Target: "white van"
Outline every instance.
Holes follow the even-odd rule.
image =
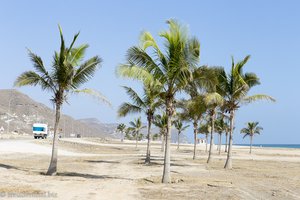
[[[34,123],[33,126],[33,131],[34,139],[42,138],[43,139],[47,138],[48,134],[48,129],[47,124],[38,123]]]

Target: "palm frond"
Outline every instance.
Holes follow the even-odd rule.
[[[51,83],[47,82],[47,79],[45,79],[35,72],[31,71],[28,71],[21,74],[21,75],[17,77],[16,81],[14,82],[14,86],[18,87],[25,86],[33,86],[40,85],[43,91],[44,90],[49,90],[55,93],[56,89]]]
[[[259,79],[255,73],[245,73],[244,75],[244,79],[247,84],[250,88],[260,84],[260,83]]]
[[[139,95],[131,88],[126,86],[122,86],[125,90],[127,95],[128,95],[135,105],[139,106],[138,107],[144,108],[148,107],[145,105],[145,103]]]
[[[75,34],[71,43],[68,49],[67,48],[68,51],[68,55],[73,48],[73,44],[74,45],[80,33],[81,32],[79,32]]]
[[[90,46],[87,44],[83,44],[78,47],[74,48],[71,49],[70,54],[71,54],[70,57],[70,64],[71,62],[73,66],[78,66],[82,60],[85,54],[86,49]]]
[[[152,74],[150,73],[146,70],[142,68],[136,66],[126,65],[119,65],[116,71],[116,75],[119,76],[127,78],[131,78],[132,79],[141,81],[146,84],[150,84],[151,83],[155,80]]]
[[[265,100],[273,102],[277,101],[272,97],[267,95],[261,94],[257,94],[255,95],[249,96],[242,99],[242,103],[245,103],[246,104],[254,102],[260,100]]]
[[[102,94],[98,91],[91,89],[86,88],[84,89],[79,89],[73,90],[70,92],[77,94],[85,94],[89,96],[90,96],[95,99],[99,102],[100,101],[110,106],[111,108],[112,106],[109,100]]]
[[[128,103],[124,103],[119,107],[118,112],[118,116],[121,117],[127,116],[128,114],[133,113],[139,113],[143,110],[141,108],[135,105]]]
[[[132,65],[134,65],[145,69],[151,73],[155,77],[163,77],[165,70],[166,69],[162,68],[162,65],[157,64],[143,49],[139,48],[134,46],[135,47],[131,47],[127,52],[127,61]]]
[[[60,34],[61,42],[60,48],[59,61],[58,66],[63,66],[64,61],[66,56],[66,51],[64,39],[62,29],[60,25],[58,25]]]
[[[102,61],[102,59],[97,56],[91,58],[86,61],[76,70],[72,80],[72,86],[73,88],[77,88],[81,85],[85,83],[93,77],[98,67]]]
[[[41,58],[42,57],[40,57],[35,54],[29,49],[27,49],[28,51],[29,56],[33,64],[34,69],[39,73],[43,75],[48,75],[48,73],[44,66],[43,62]]]

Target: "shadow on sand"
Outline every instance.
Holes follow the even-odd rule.
[[[85,160],[85,162],[94,163],[103,163],[114,164],[118,164],[121,162],[117,161],[113,161],[99,160]]]
[[[148,164],[145,165],[148,166],[163,166],[163,162],[155,162],[158,160],[153,161],[155,160],[150,160],[152,161]],[[171,162],[171,166],[183,167],[187,167],[192,165],[183,164],[173,163],[172,164]],[[140,164],[144,164],[144,162],[140,162],[142,163],[138,163]]]
[[[13,166],[4,164],[0,164],[0,168],[10,169],[21,170],[20,168]]]
[[[10,169],[17,170],[25,172],[29,172],[33,174],[41,174],[42,169],[38,169],[26,168],[18,167],[10,165],[5,164],[1,164],[0,162],[0,168]]]
[[[58,176],[76,177],[79,177],[89,179],[117,179],[128,180],[132,180],[134,179],[120,177],[104,175],[99,175],[83,173],[71,172],[58,172],[57,175]]]

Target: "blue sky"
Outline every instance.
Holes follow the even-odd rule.
[[[300,136],[298,128],[300,108],[298,103],[300,96],[298,87],[300,82],[298,77],[300,73],[299,63],[300,51],[300,24],[299,1],[273,1],[269,0],[261,1],[190,1],[140,1],[136,0],[126,1],[119,0],[101,1],[1,1],[0,14],[0,22],[1,26],[0,37],[1,76],[0,89],[12,88],[14,81],[19,74],[32,68],[26,49],[27,47],[42,57],[46,65],[50,66],[53,52],[59,48],[59,35],[57,24],[61,25],[68,44],[76,32],[81,31],[77,44],[88,43],[90,46],[87,52],[87,57],[98,55],[105,60],[93,80],[84,86],[92,88],[100,91],[109,98],[113,105],[112,109],[83,96],[74,96],[70,98],[69,105],[64,105],[63,112],[77,118],[95,117],[104,122],[129,122],[134,116],[121,119],[116,118],[116,110],[120,104],[128,99],[120,85],[130,85],[139,89],[138,83],[121,79],[115,78],[115,69],[117,65],[124,62],[126,50],[133,45],[138,44],[138,38],[141,31],[148,30],[159,40],[156,33],[167,28],[165,21],[171,18],[175,18],[189,26],[190,34],[196,36],[201,42],[201,64],[224,66],[227,70],[230,65],[232,54],[237,61],[250,54],[251,58],[245,67],[245,71],[255,72],[261,79],[261,85],[253,89],[251,93],[265,93],[277,98],[277,103],[258,102],[251,105],[243,106],[237,113],[235,139],[235,143],[245,143],[249,140],[243,140],[239,132],[242,126],[248,121],[259,121],[264,128],[262,135],[255,138],[255,143],[300,143]],[[51,96],[38,88],[26,87],[18,89],[35,99],[50,106],[49,100]],[[189,130],[186,134],[191,137],[193,131]]]

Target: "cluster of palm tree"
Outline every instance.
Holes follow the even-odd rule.
[[[200,42],[194,37],[189,37],[186,26],[183,26],[175,20],[168,20],[169,30],[163,31],[158,35],[164,40],[164,50],[161,49],[150,32],[142,32],[140,39],[140,45],[129,48],[127,52],[126,63],[118,66],[117,71],[119,76],[141,81],[144,88],[143,98],[141,98],[131,89],[125,87],[125,90],[132,100],[132,103],[126,103],[121,106],[119,110],[119,115],[124,117],[123,113],[142,112],[146,114],[148,121],[148,143],[150,144],[149,135],[153,117],[158,112],[160,120],[154,120],[154,124],[161,128],[162,139],[164,142],[164,164],[162,182],[167,183],[171,182],[170,173],[170,158],[171,154],[170,147],[172,124],[178,126],[177,120],[192,122],[194,131],[194,150],[193,159],[196,159],[197,134],[200,133],[206,134],[207,138],[210,131],[210,148],[207,162],[209,163],[212,158],[213,136],[216,131],[219,135],[219,145],[218,150],[221,151],[221,134],[225,132],[228,136],[227,160],[224,167],[227,169],[232,169],[232,147],[235,113],[242,105],[258,100],[264,99],[275,101],[272,97],[262,94],[247,96],[248,93],[253,86],[260,84],[259,79],[254,73],[244,73],[243,68],[251,56],[247,56],[241,61],[236,63],[232,57],[231,69],[227,73],[223,67],[199,66],[200,48]],[[178,94],[184,92],[188,99],[177,99]],[[150,145],[148,145],[147,152],[147,162],[150,162]],[[207,124],[202,124],[204,120]]]
[[[207,162],[211,162],[212,156],[213,136],[216,131],[219,135],[219,153],[221,148],[221,134],[225,132],[229,138],[225,168],[232,169],[232,147],[235,113],[243,104],[262,99],[274,100],[271,96],[261,95],[246,96],[253,86],[260,84],[259,79],[254,73],[244,73],[243,68],[251,56],[246,56],[242,61],[235,63],[232,57],[231,69],[227,73],[223,67],[199,66],[200,54],[200,43],[196,37],[189,37],[187,27],[172,19],[167,21],[169,29],[158,34],[164,41],[164,47],[163,51],[149,32],[142,32],[140,39],[140,45],[129,48],[126,55],[126,63],[118,66],[117,71],[118,76],[139,80],[142,84],[144,92],[140,95],[132,87],[123,86],[132,102],[126,102],[121,105],[118,111],[120,118],[132,113],[143,113],[147,119],[147,136],[148,142],[145,163],[150,163],[151,138],[151,128],[152,124],[160,128],[160,133],[162,141],[162,150],[164,154],[164,162],[162,183],[170,183],[171,132],[173,124],[178,131],[178,137],[187,126],[183,126],[183,122],[192,122],[194,133],[194,150],[193,159],[196,159],[197,134],[202,133],[211,137],[209,154]],[[97,91],[90,89],[79,89],[82,85],[92,78],[102,61],[97,55],[83,62],[84,55],[88,45],[84,44],[77,47],[73,47],[79,34],[75,35],[70,45],[66,47],[61,28],[59,27],[61,41],[60,50],[54,54],[52,65],[47,69],[39,56],[29,51],[29,56],[33,64],[34,70],[22,73],[15,82],[15,86],[38,85],[44,90],[51,92],[53,96],[52,100],[56,110],[52,155],[47,174],[52,175],[56,174],[57,168],[57,130],[60,118],[61,107],[67,100],[69,94],[82,92],[93,95],[109,104],[108,100]],[[139,139],[140,131],[143,127],[140,117],[130,123],[131,127],[126,129],[125,124],[121,125],[117,128],[122,134],[132,132],[136,140],[136,146]],[[179,93],[184,93],[186,98],[178,99]]]

